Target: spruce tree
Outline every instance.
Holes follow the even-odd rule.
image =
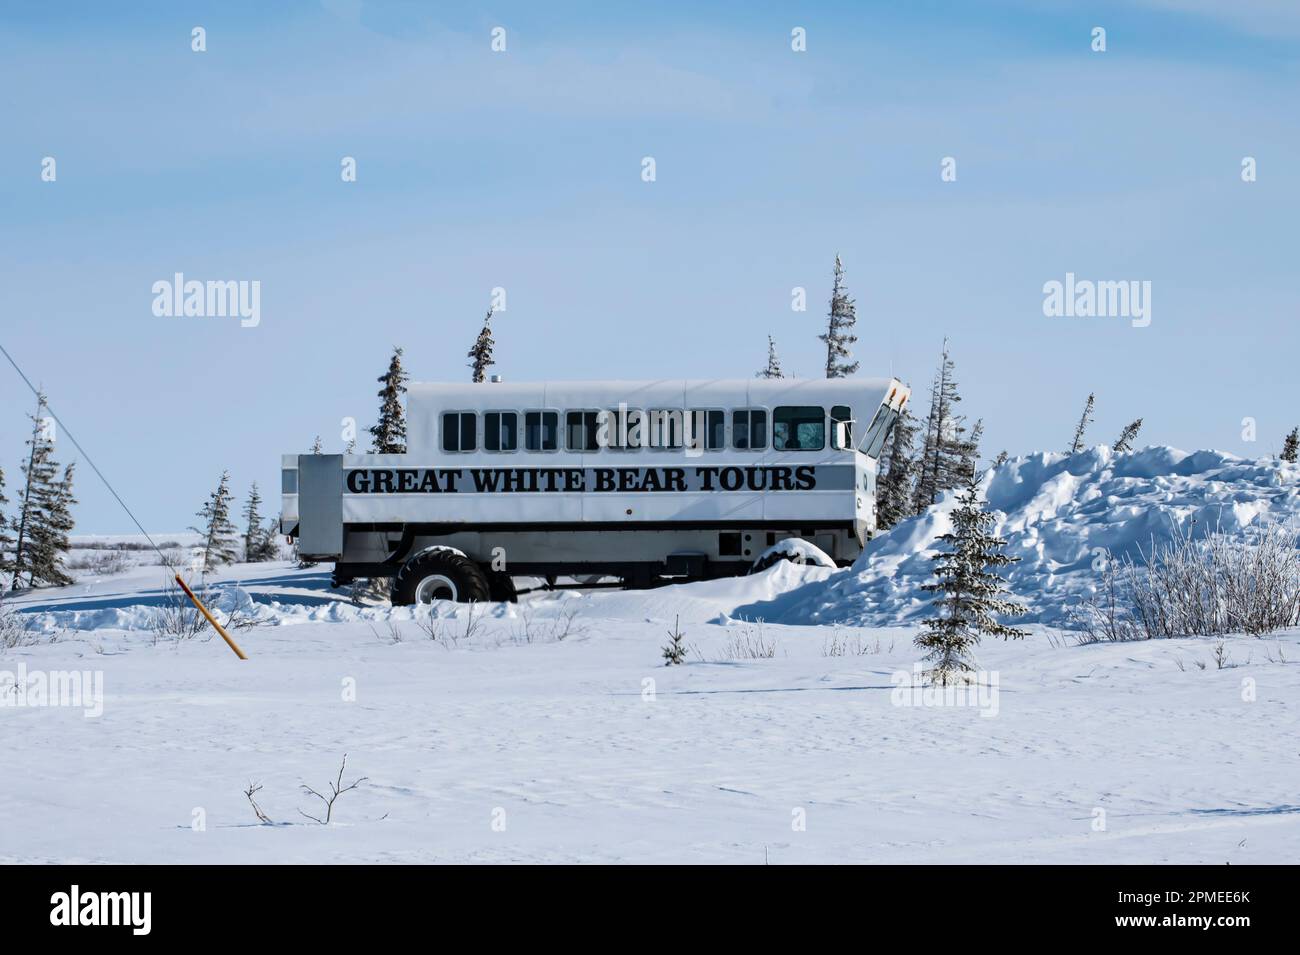
[[[266,525],[263,529],[260,552],[262,561],[275,561],[281,559],[281,554],[279,542],[280,524],[278,517],[272,516],[267,519]]]
[[[941,685],[959,681],[976,667],[972,654],[982,635],[1021,639],[1027,632],[1000,623],[997,616],[1018,616],[1026,612],[1024,607],[1005,598],[1006,581],[992,570],[1020,560],[1002,553],[1005,541],[989,533],[995,518],[984,510],[979,494],[977,474],[970,474],[951,515],[952,531],[937,538],[949,549],[933,556],[936,581],[922,588],[937,595],[931,604],[938,609],[936,615],[924,621],[925,629],[915,638],[915,644],[925,650],[931,664],[930,677]]]
[[[1295,464],[1300,456],[1300,427],[1296,427],[1285,437],[1284,442],[1283,449],[1280,456],[1282,461]]]
[[[405,383],[408,379],[401,362],[403,351],[402,347],[395,347],[387,372],[377,379],[383,387],[377,394],[382,400],[378,421],[370,430],[372,437],[372,454],[404,454],[406,450],[406,427],[401,397],[406,391]]]
[[[232,496],[229,486],[229,471],[223,471],[218,487],[197,514],[201,520],[201,526],[189,528],[203,537],[202,560],[204,574],[226,564],[234,563],[237,559],[236,543],[239,535],[230,518]]]
[[[277,559],[278,553],[274,536],[274,525],[269,529],[264,526],[260,510],[262,499],[256,482],[253,483],[242,513],[245,523],[245,532],[243,536],[245,558],[246,562],[263,562]]]
[[[31,563],[29,585],[68,586],[76,581],[64,570],[64,559],[70,549],[70,535],[75,523],[70,510],[76,502],[73,491],[74,464],[70,463],[64,469],[61,480],[47,489],[36,489],[42,499],[39,503],[40,519],[29,528]]]
[[[961,442],[959,449],[960,470],[963,479],[976,472],[979,458],[979,445],[984,428],[982,418],[977,420],[968,437]]]
[[[1007,450],[1002,450],[997,455],[993,463],[993,468],[996,468],[1000,467],[1007,462],[1009,456]]]
[[[931,404],[925,428],[925,435],[913,499],[913,511],[918,514],[936,502],[943,491],[963,486],[973,464],[972,442],[966,438],[965,418],[956,413],[956,406],[960,401],[947,339],[945,339],[940,363],[932,383]]]
[[[50,538],[44,529],[49,517],[49,509],[58,492],[57,478],[57,465],[53,458],[54,445],[46,430],[46,421],[42,413],[45,408],[45,396],[38,393],[36,414],[28,415],[33,424],[31,434],[27,442],[28,456],[22,467],[24,478],[23,492],[15,525],[12,589],[17,590],[21,585],[23,575],[27,576],[28,586],[32,586],[50,569],[47,565],[49,555],[42,548],[41,542]]]
[[[1095,399],[1094,393],[1090,393],[1088,397],[1081,417],[1075,431],[1071,447],[1068,453],[1074,454],[1083,449],[1083,441],[1086,428],[1093,420],[1093,414]]]
[[[14,567],[11,556],[15,541],[10,531],[10,525],[7,514],[8,499],[4,493],[5,479],[3,468],[0,468],[0,589],[3,589],[7,582],[3,576],[13,573]]]
[[[918,426],[915,416],[905,407],[902,413],[895,422],[887,439],[879,460],[883,466],[877,485],[876,505],[878,530],[887,530],[912,514],[913,483],[917,467],[913,446]]]
[[[493,314],[493,309],[489,308],[486,314],[482,328],[474,344],[466,355],[471,359],[469,366],[472,370],[472,383],[483,383],[486,379],[487,369],[496,363],[492,356],[494,345],[490,324],[490,320]]]
[[[843,283],[843,266],[837,253],[834,268],[834,276],[827,331],[818,338],[827,345],[826,378],[837,378],[849,376],[858,371],[859,363],[851,360],[851,347],[857,340],[853,332],[856,321],[855,302],[848,295]]]
[[[314,455],[319,455],[323,453],[323,448],[320,435],[317,435],[313,443],[310,453]]]
[[[1138,418],[1124,427],[1119,438],[1118,438],[1113,446],[1112,450],[1114,454],[1119,454],[1126,453],[1132,450],[1132,444],[1141,427],[1143,422],[1143,418]]]
[[[767,364],[764,369],[757,373],[756,377],[771,379],[779,379],[784,377],[778,356],[776,350],[773,338],[769,334],[768,339],[768,351]]]

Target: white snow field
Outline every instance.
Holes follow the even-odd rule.
[[[1286,863],[1300,859],[1300,631],[1222,640],[1182,639],[1083,645],[1040,622],[1023,642],[986,641],[977,653],[991,689],[944,706],[899,687],[919,660],[914,625],[878,626],[907,616],[918,575],[902,552],[942,526],[945,504],[874,543],[895,591],[858,569],[780,565],[753,577],[632,592],[536,593],[514,605],[438,606],[432,619],[410,609],[355,605],[328,585],[329,568],[238,564],[211,579],[215,605],[257,623],[234,634],[251,659],[241,663],[211,631],[181,641],[153,632],[165,605],[164,569],[139,558],[123,570],[7,600],[30,628],[21,645],[0,652],[0,732],[7,768],[0,781],[0,860],[8,862],[222,863],[363,862],[881,862]],[[1017,590],[1049,603],[1084,580],[1080,552],[1156,531],[1160,507],[1224,510],[1234,518],[1295,508],[1295,474],[1266,464],[1153,449],[1113,461],[1104,453],[1023,458],[994,475],[989,494],[1030,567],[1015,576]],[[78,706],[39,706],[30,688],[58,671],[102,673],[102,715]],[[300,784],[324,791],[348,753],[344,783],[367,778],[337,800],[330,826],[308,820],[321,806]],[[664,667],[660,650],[676,624],[692,649],[685,666]],[[873,627],[808,623],[809,608]],[[270,825],[259,823],[243,792],[253,780]],[[762,607],[779,609],[801,623],[757,623]]]

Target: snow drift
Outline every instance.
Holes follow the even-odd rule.
[[[1072,455],[1046,452],[1014,459],[985,474],[982,486],[989,508],[996,516],[995,532],[1008,540],[1007,553],[1021,560],[1005,570],[1012,592],[1031,609],[1024,622],[1060,623],[1070,607],[1095,592],[1098,580],[1093,561],[1105,553],[1137,559],[1180,525],[1196,534],[1216,528],[1228,533],[1239,532],[1262,519],[1290,524],[1300,519],[1300,468],[1268,457],[1252,461],[1217,451],[1184,452],[1164,446],[1118,455],[1100,446]],[[738,607],[735,615],[785,623],[879,626],[912,621],[929,614],[931,596],[920,588],[931,580],[936,537],[949,531],[956,494],[949,492],[940,502],[874,539],[850,569],[768,600]]]

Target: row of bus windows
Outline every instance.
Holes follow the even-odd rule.
[[[648,448],[673,450],[686,448],[719,451],[727,447],[727,411],[716,409],[694,409],[688,412],[676,409],[569,410],[491,411],[482,413],[482,449],[491,452],[517,452],[522,432],[523,448],[528,451],[557,451],[563,446],[567,451],[586,452]],[[770,436],[768,410],[760,407],[730,410],[730,447],[739,450],[767,450],[770,438],[774,451],[817,451],[826,448],[828,434],[826,410],[819,406],[780,406],[772,410]],[[449,453],[478,451],[478,412],[446,412],[442,416],[442,450]],[[851,414],[847,405],[831,408],[831,447],[852,447]]]

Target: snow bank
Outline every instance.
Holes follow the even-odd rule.
[[[1264,517],[1289,523],[1300,520],[1300,468],[1268,458],[1253,461],[1214,451],[1183,452],[1169,447],[1152,447],[1119,456],[1103,445],[1077,454],[1040,453],[1011,460],[984,475],[983,490],[996,519],[995,532],[1008,540],[1007,553],[1021,559],[1005,571],[1012,590],[1032,610],[1023,620],[1059,623],[1069,606],[1095,591],[1094,559],[1104,552],[1135,557],[1169,535],[1172,526],[1195,520],[1197,528],[1238,532]],[[948,532],[956,495],[950,492],[937,504],[873,540],[852,568],[785,594],[737,608],[736,615],[786,623],[826,623],[878,626],[915,620],[929,613],[931,596],[919,588],[931,580],[935,537]]]

